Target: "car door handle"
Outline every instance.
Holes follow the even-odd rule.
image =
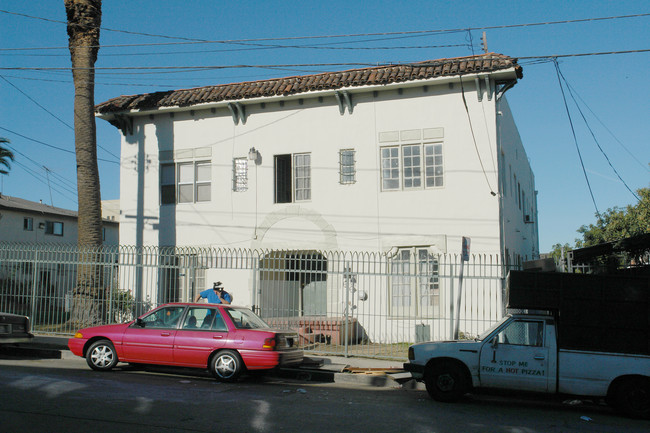
[[[161,336],[169,336],[172,334],[169,332],[163,332],[162,331]]]
[[[543,360],[546,358],[542,355],[537,355],[533,357],[535,358],[533,359],[538,360]]]
[[[213,335],[213,337],[211,338],[216,339],[221,339],[224,337],[221,335]]]

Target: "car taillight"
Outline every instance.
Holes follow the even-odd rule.
[[[265,349],[269,349],[273,350],[274,349],[276,345],[276,341],[275,337],[271,337],[273,338],[266,338],[264,341],[263,348]]]

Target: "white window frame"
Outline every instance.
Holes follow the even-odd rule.
[[[293,155],[293,183],[294,201],[298,202],[301,201],[307,201],[311,200],[311,153],[300,153]]]
[[[275,189],[274,203],[276,204],[311,201],[311,153],[296,153],[294,154],[282,154],[274,155],[274,164],[278,164],[278,161],[290,158],[290,168],[286,163],[281,167],[277,165],[274,168],[274,191]],[[287,169],[292,172],[290,177],[291,183],[290,187],[291,197],[290,201],[280,201],[279,195],[279,183],[281,177],[284,180],[284,176],[280,176],[281,173],[285,174]],[[286,194],[286,186],[281,190]]]
[[[198,203],[211,201],[211,160],[201,160],[199,161],[192,161],[161,163],[160,168],[160,205]],[[174,177],[173,182],[173,201],[168,198],[165,201],[166,194],[164,190],[169,189],[172,185],[171,179],[164,179],[164,170],[173,168]],[[202,179],[201,174],[208,173],[207,177]]]
[[[400,172],[400,146],[385,146],[380,148],[381,158],[381,168],[382,190],[386,191],[391,190],[399,190],[401,185]]]
[[[194,176],[195,181],[194,192],[194,202],[211,202],[211,161],[198,161],[193,164],[195,169]],[[204,178],[200,177],[202,173],[208,175]]]
[[[444,147],[442,141],[419,141],[417,142],[405,142],[398,145],[394,144],[380,147],[381,169],[381,179],[382,191],[416,190],[440,188],[444,187]]]
[[[431,246],[414,246],[412,247],[400,247],[391,260],[389,282],[390,316],[395,317],[439,318],[441,313],[440,298],[439,262],[438,256],[431,252]]]

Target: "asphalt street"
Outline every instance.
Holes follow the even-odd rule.
[[[394,386],[374,386],[367,384],[308,381],[271,376],[252,376],[234,384],[222,384],[203,371],[171,369],[142,369],[124,366],[107,373],[91,371],[82,358],[48,359],[2,356],[0,362],[0,432],[25,433],[109,431],[134,432],[305,432],[523,432],[527,433],[566,432],[649,432],[650,422],[623,418],[613,413],[608,407],[582,402],[569,404],[554,400],[511,398],[507,396],[472,396],[457,404],[444,404],[431,400],[425,391]]]

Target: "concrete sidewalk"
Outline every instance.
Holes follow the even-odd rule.
[[[359,357],[322,356],[315,354],[306,354],[304,363],[300,366],[295,368],[282,368],[278,374],[282,377],[303,380],[355,384],[367,386],[416,389],[424,389],[423,385],[412,380],[410,374],[403,371],[402,362]],[[10,350],[21,355],[39,357],[49,359],[80,359],[69,351],[67,344],[70,337],[42,335],[36,335],[32,342],[15,345],[10,349],[4,347],[4,351]]]

